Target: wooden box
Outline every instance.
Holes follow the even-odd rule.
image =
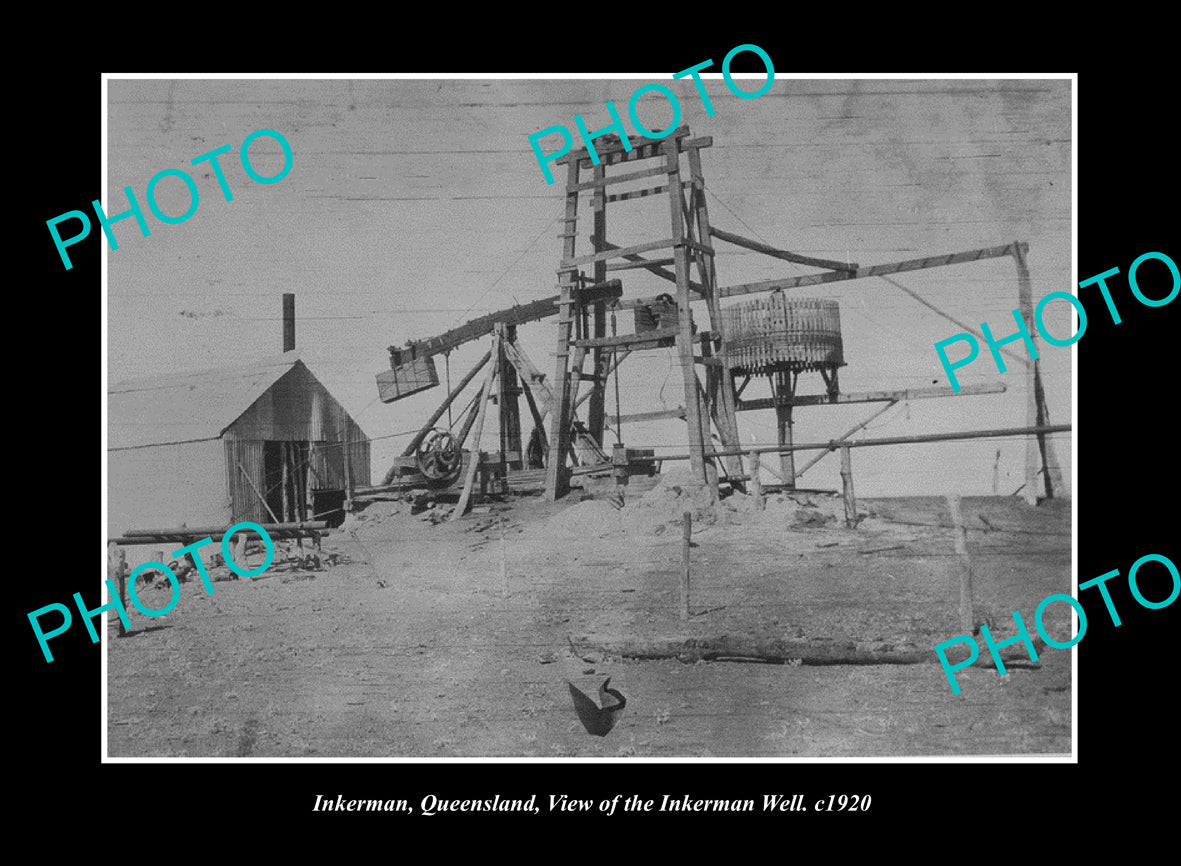
[[[439,381],[433,357],[405,358],[401,363],[393,365],[391,370],[378,373],[376,377],[381,402],[389,403],[439,385]]]

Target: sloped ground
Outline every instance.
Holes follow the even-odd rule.
[[[199,583],[186,583],[175,610],[151,622],[133,612],[133,637],[104,640],[109,656],[109,747],[111,756],[851,756],[1066,753],[1070,750],[1070,651],[1046,649],[1041,669],[970,669],[959,674],[961,695],[953,696],[939,664],[814,666],[723,662],[631,661],[571,649],[570,640],[605,646],[616,640],[732,634],[931,646],[958,633],[958,575],[946,502],[936,498],[859,502],[865,517],[855,531],[844,528],[839,498],[770,496],[764,512],[740,494],[715,506],[695,501],[667,476],[653,490],[628,495],[622,510],[603,500],[554,505],[523,497],[452,523],[423,520],[405,503],[375,503],[324,542],[346,561],[316,573],[289,570],[278,561],[256,581],[221,581],[209,597]],[[1000,635],[1010,634],[1011,610],[1019,609],[1029,625],[1038,602],[1051,592],[1070,592],[1070,509],[1062,502],[1031,508],[1014,499],[964,500],[977,608]],[[571,706],[567,678],[591,694],[606,675],[629,703],[611,734],[593,738],[582,729]],[[691,621],[683,626],[678,616],[682,510],[693,511]],[[1059,641],[1069,636],[1069,606],[1055,603],[1046,611],[1047,630]],[[168,589],[144,589],[145,604],[163,606]]]

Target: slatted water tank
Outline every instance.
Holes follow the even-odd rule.
[[[731,369],[739,375],[761,375],[765,373],[819,371],[831,374],[844,364],[838,305],[835,300],[815,299],[789,299],[781,292],[773,292],[764,297],[722,308],[722,325]]]

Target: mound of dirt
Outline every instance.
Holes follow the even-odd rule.
[[[662,532],[669,524],[680,521],[685,511],[692,513],[694,524],[712,525],[719,520],[715,502],[711,491],[697,484],[687,467],[678,467],[660,475],[652,488],[636,498],[627,498],[622,512],[624,528],[630,533],[643,534],[654,534]]]
[[[620,532],[622,527],[620,510],[605,500],[588,500],[561,510],[547,519],[533,526],[528,530],[529,534],[551,537],[569,538],[579,536],[601,536]]]

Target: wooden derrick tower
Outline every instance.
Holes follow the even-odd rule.
[[[546,496],[552,501],[567,492],[569,479],[567,457],[572,447],[571,421],[581,382],[589,380],[591,391],[586,425],[588,437],[603,447],[605,388],[611,360],[638,350],[675,346],[682,373],[691,471],[697,483],[711,484],[706,448],[711,420],[724,447],[739,446],[734,392],[723,335],[719,329],[720,311],[700,150],[713,145],[710,137],[691,138],[688,126],[682,126],[660,141],[643,143],[626,151],[617,136],[604,136],[594,143],[597,165],[587,149],[575,150],[555,161],[567,166],[562,260],[559,270],[559,313],[553,412],[550,417]],[[668,196],[670,230],[662,239],[622,246],[607,241],[607,206],[655,195]],[[671,304],[661,304],[657,298],[622,300],[606,288],[609,272],[641,268],[676,284]],[[607,336],[607,308],[636,308],[636,333]],[[580,197],[589,192],[592,222],[589,251],[580,255],[577,246]],[[705,301],[710,329],[695,328],[690,303]],[[647,178],[656,178],[656,186],[611,193],[611,186]],[[739,459],[728,457],[727,473],[741,476]],[[705,368],[705,386],[699,382],[695,368],[699,363]],[[649,258],[642,254],[667,250],[665,257]],[[583,372],[590,352],[590,372]]]

